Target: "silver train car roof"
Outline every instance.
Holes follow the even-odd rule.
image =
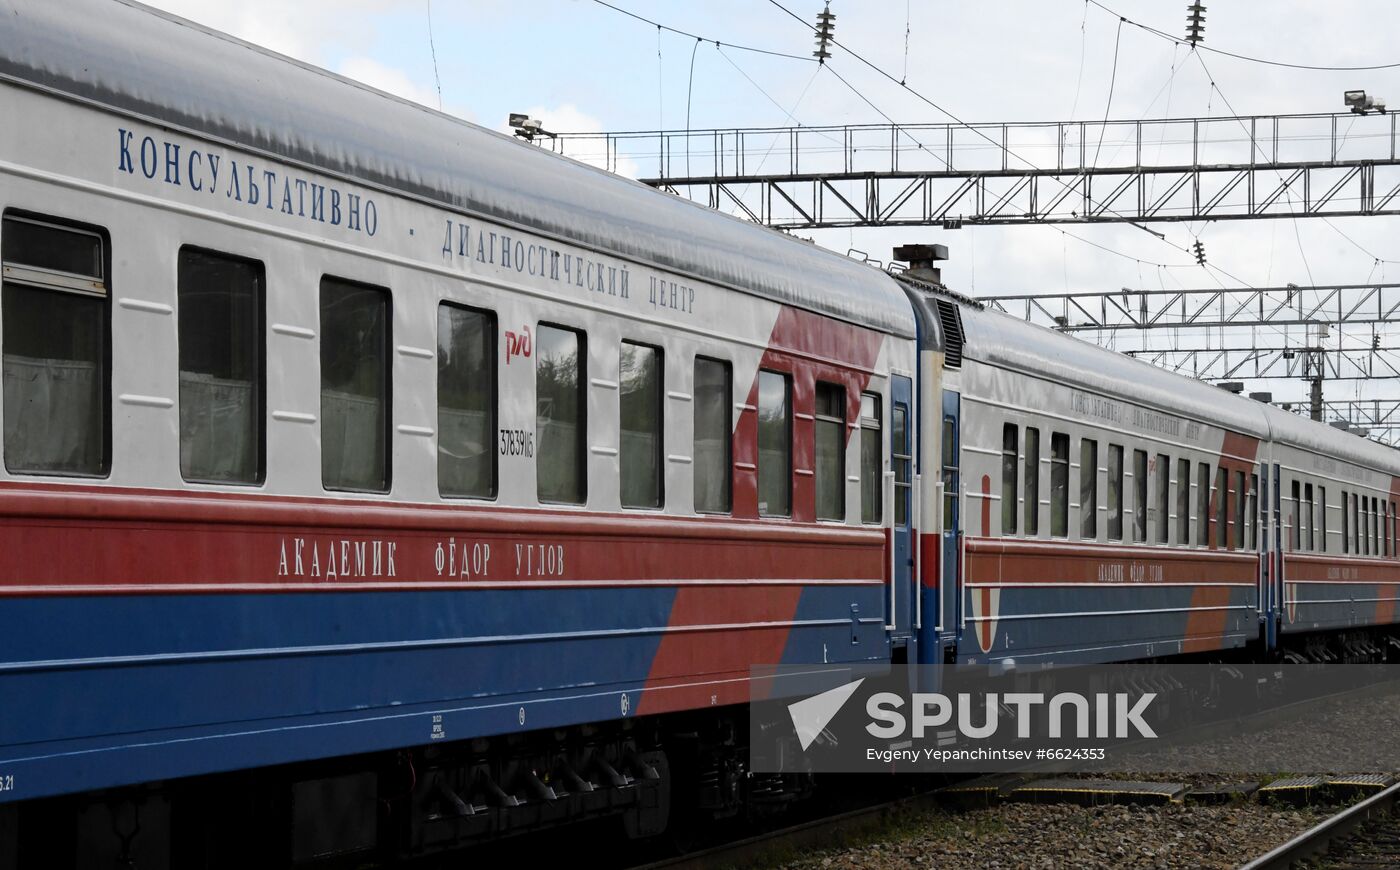
[[[915,335],[914,315],[897,284],[880,270],[794,239],[393,96],[129,0],[0,0],[0,77],[154,121],[468,213],[907,338]]]
[[[1262,439],[1273,441],[1391,474],[1400,473],[1400,451],[1225,390],[1023,320],[1000,311],[963,306],[962,315],[965,334],[964,358],[1041,376],[1049,380]]]

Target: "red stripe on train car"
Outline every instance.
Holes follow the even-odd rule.
[[[344,589],[460,587],[487,585],[703,581],[740,583],[769,581],[883,583],[883,539],[878,530],[706,518],[646,517],[500,508],[495,506],[432,506],[227,494],[10,484],[0,488],[0,594],[110,592]]]
[[[1380,589],[1378,595],[1379,599],[1376,604],[1376,612],[1375,625],[1387,625],[1395,622],[1397,600],[1400,596],[1400,584],[1389,584]]]
[[[1226,585],[1255,586],[1256,554],[1250,551],[1173,550],[1103,544],[1058,543],[1016,539],[968,538],[966,542],[966,584],[1008,586],[1032,584],[1101,585],[1136,587],[1147,585]]]
[[[748,702],[750,666],[779,663],[788,639],[789,629],[802,591],[800,587],[755,586],[739,588],[718,596],[708,589],[684,588],[678,589],[667,629],[654,656],[637,712],[641,715],[705,706]],[[702,629],[679,632],[673,630],[680,627]]]
[[[788,625],[800,599],[801,587],[760,587],[737,589],[732,595],[716,596],[702,589],[680,588],[677,593],[669,620],[671,627],[770,621],[782,624],[778,627],[714,632],[667,632],[653,661],[639,711],[646,713],[747,700],[747,681],[715,684],[712,680],[684,688],[666,684],[674,676],[745,670],[750,666],[779,663],[788,639]],[[791,376],[792,468],[811,471],[815,461],[815,381],[837,384],[845,390],[847,422],[858,421],[861,395],[865,390],[885,336],[879,333],[791,307],[780,309],[758,367]],[[735,517],[758,517],[758,480],[757,411],[760,372],[756,372],[734,434],[733,508]],[[814,520],[815,484],[811,474],[791,475],[791,519],[806,522]],[[875,575],[889,582],[887,565],[885,561]],[[785,576],[804,576],[804,571],[787,568]],[[847,445],[854,427],[848,424],[845,435]],[[828,576],[829,566],[812,576]],[[728,697],[727,692],[740,692],[744,697]]]
[[[858,421],[861,394],[866,388],[884,338],[881,333],[790,307],[781,308],[758,367],[792,376],[793,468],[812,470],[815,451],[813,423],[815,381],[823,381],[844,387],[847,422]],[[758,517],[757,466],[757,413],[746,409],[740,416],[734,432],[733,508],[735,517]],[[814,519],[814,479],[809,475],[792,475],[792,517],[800,522]],[[748,409],[758,407],[758,371],[745,400]],[[846,434],[847,444],[854,428],[848,424]]]
[[[1236,499],[1242,496],[1236,490],[1234,477],[1237,472],[1242,472],[1247,485],[1256,470],[1256,459],[1260,441],[1255,437],[1227,431],[1224,436],[1220,455],[1217,467],[1227,470],[1227,478],[1224,490],[1219,490],[1208,506],[1209,521],[1208,526],[1209,548],[1214,549],[1223,548],[1224,542],[1218,540],[1218,518],[1220,511],[1224,510],[1228,523],[1232,525],[1238,516],[1238,508],[1230,499],[1230,494],[1236,491]],[[1236,542],[1244,530],[1236,528],[1232,531]]]
[[[1223,648],[1227,622],[1231,591],[1228,587],[1212,586],[1198,586],[1192,593],[1182,648],[1182,653],[1203,652]]]
[[[1339,584],[1378,583],[1400,583],[1400,561],[1392,558],[1375,558],[1298,553],[1294,552],[1288,555],[1288,583]]]
[[[939,587],[942,570],[941,547],[941,535],[936,533],[919,535],[921,578],[921,584],[924,588],[935,589]]]

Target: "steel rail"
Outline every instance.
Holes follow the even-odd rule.
[[[1378,816],[1393,815],[1397,797],[1400,793],[1400,782],[1334,815],[1264,855],[1243,865],[1239,870],[1287,870],[1299,861],[1324,853],[1331,842],[1349,834],[1363,823]]]

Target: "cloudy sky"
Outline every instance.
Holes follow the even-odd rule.
[[[949,118],[837,48],[827,70],[814,63],[701,43],[636,20],[592,0],[275,0],[153,0],[161,8],[483,125],[502,128],[508,113],[524,111],[558,131],[681,129],[690,128],[881,123],[885,115],[903,124],[945,122]],[[1343,90],[1358,88],[1400,102],[1400,68],[1344,72],[1288,69],[1205,52],[1199,59],[1179,45],[1120,22],[1118,16],[1082,0],[905,0],[832,0],[838,40],[962,119],[975,122],[1168,118],[1339,111]],[[1166,241],[1127,225],[1067,226],[1076,239],[1052,227],[847,229],[802,232],[842,254],[853,248],[887,260],[893,244],[938,240],[951,248],[944,281],[971,295],[1118,289],[1400,281],[1400,225],[1395,217],[1157,224]],[[1400,10],[1381,1],[1216,0],[1207,4],[1206,45],[1240,54],[1301,64],[1335,67],[1400,63],[1394,41]],[[770,0],[608,0],[618,8],[709,39],[807,57],[812,52],[812,32]],[[1186,1],[1102,0],[1118,14],[1176,35],[1184,31]],[[1248,344],[1250,336],[1215,332],[1151,336],[1151,346]],[[1327,390],[1328,399],[1400,395],[1400,388],[1337,382]],[[1305,395],[1301,382],[1273,381],[1248,384],[1286,398]],[[1301,330],[1256,335],[1259,345],[1301,344]],[[1184,249],[1199,236],[1216,271],[1198,268]],[[813,20],[821,5],[817,0],[780,0],[803,20]],[[1331,347],[1370,344],[1370,331],[1328,338]],[[1400,345],[1400,337],[1382,333],[1382,346]]]

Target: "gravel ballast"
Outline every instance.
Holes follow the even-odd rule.
[[[1232,868],[1277,846],[1328,816],[1328,808],[1295,808],[1242,803],[1228,806],[1166,806],[1154,807],[1111,805],[1084,807],[1067,804],[1007,804],[969,811],[934,810],[915,814],[884,833],[857,846],[805,856],[783,865],[794,870],[872,870],[876,868],[927,868],[939,870],[1002,868]]]

